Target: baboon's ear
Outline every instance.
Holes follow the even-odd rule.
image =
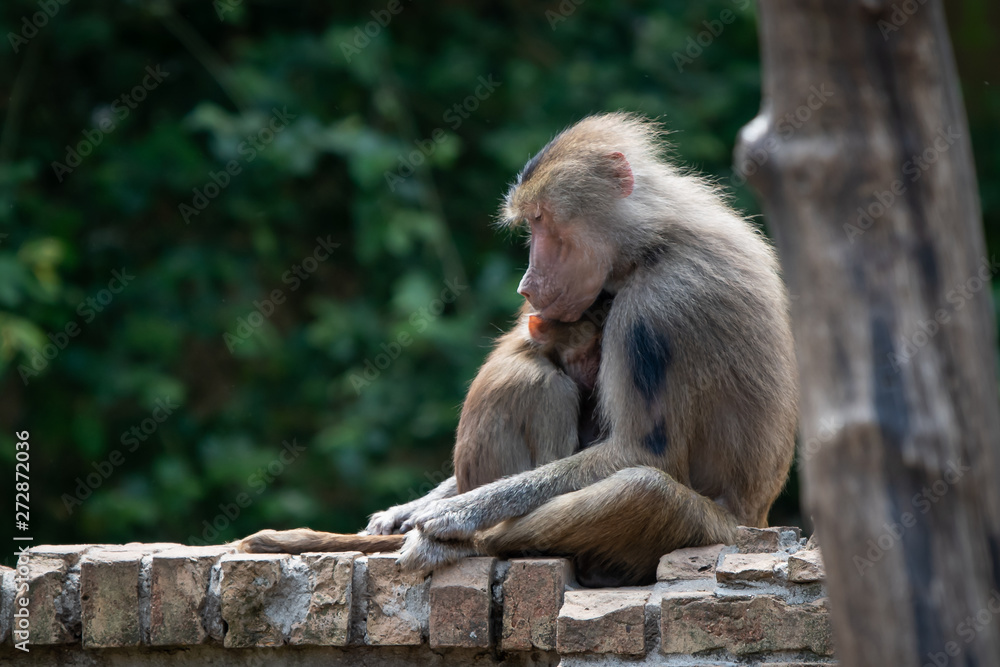
[[[622,198],[627,197],[631,194],[634,188],[634,176],[630,165],[624,154],[620,152],[614,152],[607,155],[608,159],[612,161],[612,166],[614,177],[618,180],[620,188],[620,192],[619,196]]]

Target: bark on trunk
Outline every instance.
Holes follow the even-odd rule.
[[[1000,267],[986,252],[968,129],[940,0],[812,0],[762,0],[759,5],[764,82],[762,110],[742,131],[736,166],[759,192],[780,253],[790,289],[802,392],[800,465],[804,470],[806,508],[813,516],[826,559],[837,655],[845,666],[992,665],[1000,662],[1000,407],[990,278]]]

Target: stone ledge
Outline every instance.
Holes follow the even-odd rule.
[[[198,664],[194,658],[215,664],[245,664],[249,659],[274,664],[303,664],[306,653],[331,664],[580,664],[600,658],[601,664],[624,664],[643,658],[646,664],[728,665],[733,664],[834,664],[821,556],[792,529],[741,529],[737,544],[677,550],[663,557],[653,586],[587,590],[578,586],[565,559],[517,559],[469,558],[426,577],[399,571],[394,554],[238,554],[228,547],[189,547],[173,544],[39,546],[29,550],[16,569],[0,569],[0,664],[15,658],[19,664],[110,664],[163,665]],[[27,612],[27,644],[24,633],[24,608]]]

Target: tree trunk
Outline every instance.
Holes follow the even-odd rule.
[[[802,391],[800,464],[804,471],[805,499],[826,558],[837,653],[843,666],[1000,665],[1000,406],[990,277],[1000,266],[986,251],[967,124],[940,0],[813,0],[764,0],[759,5],[764,84],[761,113],[742,130],[736,166],[759,191],[790,287]]]

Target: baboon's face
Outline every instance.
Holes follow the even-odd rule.
[[[546,319],[570,322],[578,320],[586,309],[597,299],[607,279],[608,264],[601,249],[587,248],[578,234],[574,234],[574,225],[567,223],[556,223],[550,211],[540,204],[528,218],[530,234],[529,266],[518,287],[518,292],[527,299],[540,316]]]

